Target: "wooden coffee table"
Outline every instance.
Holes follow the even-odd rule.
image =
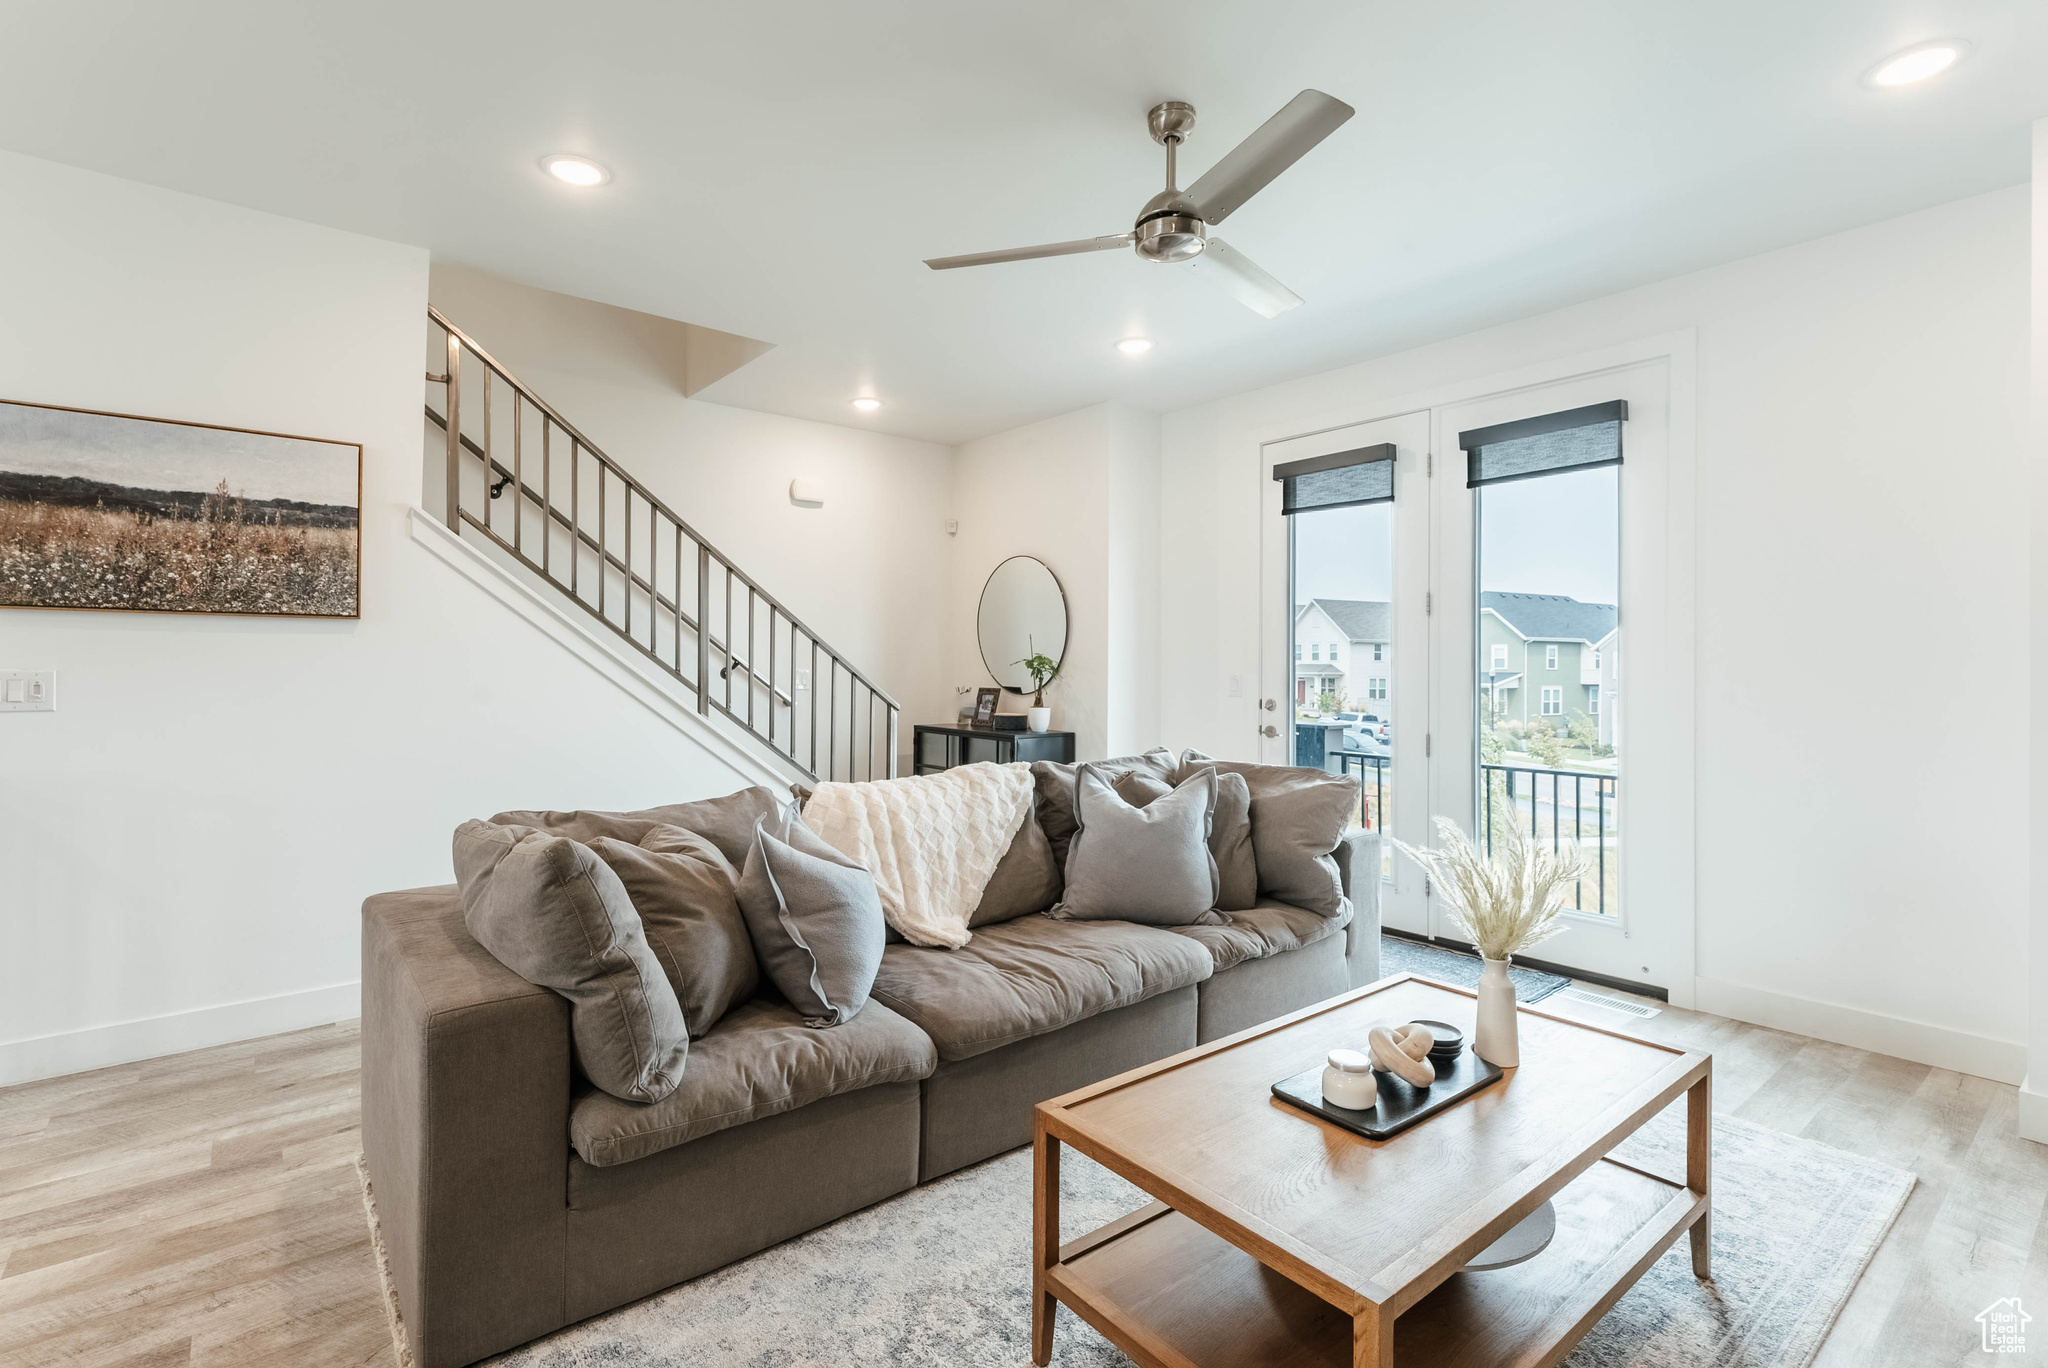
[[[1035,1123],[1033,1359],[1043,1366],[1051,1355],[1055,1300],[1064,1302],[1145,1368],[1478,1365],[1542,1368],[1559,1362],[1635,1280],[1689,1228],[1694,1274],[1708,1277],[1711,1058],[1524,1008],[1520,1008],[1521,1067],[1466,1100],[1386,1141],[1369,1141],[1272,1097],[1270,1084],[1319,1063],[1332,1047],[1361,1046],[1372,1023],[1428,1018],[1473,1031],[1475,994],[1404,974],[1037,1106]],[[1154,1196],[1153,1203],[1061,1248],[1057,1239],[1060,1146],[1070,1145]],[[1652,1173],[1605,1155],[1683,1093],[1687,1097],[1688,1143],[1684,1179]],[[1558,1232],[1545,1252],[1515,1267],[1458,1276],[1461,1266],[1547,1200],[1554,1201]]]

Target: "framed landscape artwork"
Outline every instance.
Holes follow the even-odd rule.
[[[359,616],[361,446],[356,444],[0,400],[0,607],[181,612],[353,618]]]

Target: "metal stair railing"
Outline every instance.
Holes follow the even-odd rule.
[[[689,691],[700,714],[720,713],[812,780],[894,778],[901,706],[475,342],[430,305],[430,346],[437,329],[445,342],[446,371],[426,374],[428,385],[443,387],[444,409],[425,405],[425,416],[446,435],[445,522],[458,537],[470,530],[562,593]]]

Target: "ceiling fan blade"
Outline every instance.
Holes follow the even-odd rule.
[[[932,269],[939,270],[1107,250],[1131,245],[1134,234],[1127,233],[1027,247],[925,260],[925,264]]]
[[[1194,182],[1185,192],[1208,225],[1217,225],[1355,114],[1351,107],[1325,93],[1305,89]]]
[[[1303,300],[1254,263],[1219,238],[1209,237],[1204,251],[1190,262],[1190,268],[1230,294],[1241,303],[1269,319],[1301,305]]]

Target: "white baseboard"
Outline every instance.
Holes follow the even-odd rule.
[[[2009,1084],[2020,1084],[2026,1073],[2026,1048],[2024,1042],[1994,1038],[1933,1024],[1714,979],[1697,978],[1695,984],[1697,1010]]]
[[[2037,1142],[2048,1143],[2048,1095],[2035,1090],[2035,1080],[2030,1077],[2022,1081],[2019,1088],[2016,1132],[2020,1137]]]
[[[353,981],[319,988],[0,1043],[0,1086],[69,1074],[351,1019],[360,1015],[360,982]]]

